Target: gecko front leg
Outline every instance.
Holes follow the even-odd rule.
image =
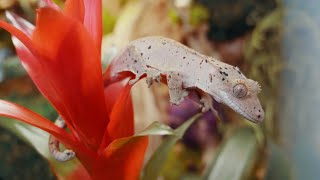
[[[148,67],[146,81],[148,85],[149,88],[153,83],[154,81],[158,83],[161,83],[161,72],[158,70],[154,68],[150,67]]]
[[[197,91],[200,97],[200,101],[202,108],[202,112],[206,112],[210,110],[211,110],[212,113],[219,119],[221,119],[219,114],[217,110],[213,107],[213,99],[208,93],[201,91],[203,90],[199,90]]]
[[[75,157],[75,152],[71,150],[67,149],[62,152],[60,151],[59,144],[60,144],[59,142],[54,136],[50,135],[49,140],[49,150],[50,152],[57,161],[64,162],[69,160]],[[54,124],[60,128],[65,128],[66,125],[64,120],[63,120],[60,115],[55,122],[56,123]]]
[[[183,98],[189,95],[189,93],[183,86],[182,74],[178,72],[167,72],[167,82],[169,90],[170,102],[171,103],[177,105],[178,105],[185,99]]]
[[[198,93],[200,96],[200,102],[202,106],[202,112],[206,112],[210,110],[213,112],[217,111],[213,108],[213,102],[212,98],[209,94],[202,91],[198,91]]]

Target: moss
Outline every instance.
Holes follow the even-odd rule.
[[[102,15],[103,21],[103,34],[107,34],[112,32],[117,20],[117,17],[112,15],[106,10],[103,11],[103,17]]]
[[[283,69],[284,64],[281,55],[281,43],[283,28],[283,9],[278,9],[267,16],[260,22],[254,30],[250,39],[246,44],[245,53],[245,59],[247,66],[245,71],[249,78],[251,78],[259,82],[263,90],[261,94],[259,94],[263,106],[265,110],[265,118],[264,123],[265,127],[269,133],[276,137],[278,133],[276,122],[278,118],[279,105],[277,102],[279,94],[280,80],[280,74]]]
[[[197,4],[196,4],[192,6],[190,12],[190,24],[196,26],[205,22],[209,19],[209,15],[208,8],[207,10],[204,6]]]

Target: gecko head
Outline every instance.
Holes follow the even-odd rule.
[[[243,78],[239,78],[231,81],[229,81],[228,85],[224,86],[224,88],[219,90],[217,93],[221,102],[225,104],[240,114],[247,119],[255,123],[261,122],[264,118],[264,112],[262,108],[258,98],[257,95],[261,90],[259,85],[257,82],[250,79]]]

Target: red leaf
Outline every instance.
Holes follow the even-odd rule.
[[[104,99],[101,65],[98,52],[89,34],[81,23],[73,18],[68,17],[57,11],[49,8],[43,8],[38,11],[37,25],[33,35],[33,39],[34,45],[39,52],[38,61],[41,64],[47,80],[51,82],[56,92],[63,101],[67,112],[60,111],[60,107],[57,108],[63,117],[67,117],[66,121],[71,121],[75,130],[83,142],[93,148],[98,148],[107,125],[108,119]],[[42,84],[37,85],[42,87]]]
[[[100,0],[84,0],[85,12],[84,20],[84,24],[87,29],[91,35],[94,40],[100,56],[101,51],[102,31],[102,1]]]
[[[56,89],[52,83],[46,79],[48,78],[43,75],[47,73],[43,70],[45,70],[42,65],[27,48],[23,43],[14,36],[11,38],[16,49],[17,54],[22,63],[22,64],[41,92],[46,98],[50,100],[54,107],[59,108],[59,114],[67,114],[66,108],[63,103],[63,99],[58,94],[55,90]],[[15,27],[26,33],[26,35],[31,36],[34,29],[34,26],[25,20],[21,18],[13,13],[7,12],[6,16]],[[74,134],[74,129],[72,124],[70,124],[70,121],[67,121],[67,125]],[[68,119],[68,116],[63,118]]]
[[[138,179],[140,174],[143,163],[145,152],[148,145],[148,136],[140,136],[134,137],[119,139],[111,143],[101,154],[93,172],[93,179],[112,179],[131,180]]]

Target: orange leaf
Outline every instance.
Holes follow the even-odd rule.
[[[84,24],[87,29],[91,35],[92,39],[94,40],[99,53],[100,55],[101,51],[102,31],[102,1],[100,0],[84,0],[85,12],[84,20]]]
[[[97,161],[95,168],[93,172],[93,179],[110,179],[133,180],[139,178],[140,173],[143,163],[145,152],[148,145],[148,136],[135,136],[137,137],[132,137],[120,139],[116,140],[109,145],[101,154]]]
[[[84,5],[83,0],[67,0],[65,3],[64,10],[64,14],[70,17],[72,17],[79,20],[82,24],[84,20],[85,11],[84,13]],[[100,0],[97,0],[98,1]]]
[[[123,81],[111,84],[105,88],[105,98],[110,121],[109,123],[102,142],[100,148],[104,149],[110,142],[116,139],[125,137],[132,136],[134,132],[134,124],[133,109],[132,100],[130,95],[130,91],[132,86],[128,84],[128,79]]]
[[[64,177],[60,179],[69,180],[80,180],[78,179],[85,180],[91,180],[91,177],[90,176],[84,167],[80,164],[71,172],[65,177]]]
[[[107,129],[110,135],[111,140],[113,140],[131,136],[134,134],[134,117],[132,101],[131,94],[130,96],[131,85],[127,84],[122,91],[120,95],[114,105],[112,109],[112,111],[110,115],[110,121]]]

